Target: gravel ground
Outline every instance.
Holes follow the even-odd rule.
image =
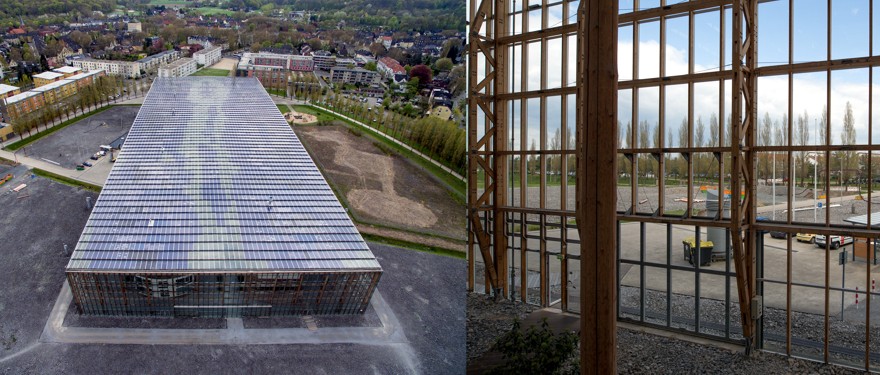
[[[829,318],[830,332],[829,342],[832,347],[831,357],[836,360],[854,362],[862,361],[865,342],[865,320],[841,320],[838,315],[833,315]],[[798,342],[793,342],[793,349],[797,355],[821,359],[823,355],[821,347],[824,336],[824,317],[821,315],[792,311],[792,337]],[[701,333],[724,337],[725,311],[725,303],[720,300],[700,298],[700,309]],[[671,298],[672,304],[672,326],[693,331],[694,297],[674,293]],[[786,310],[764,307],[764,330],[766,339],[785,344]],[[645,298],[646,321],[657,324],[666,325],[666,293],[646,289]],[[639,289],[623,286],[620,292],[621,306],[630,311],[622,311],[622,316],[638,320],[638,311]],[[739,307],[733,294],[729,309],[731,339],[740,339]],[[871,343],[880,342],[880,330],[872,329],[871,334]],[[858,354],[843,352],[847,350],[857,351]],[[877,353],[876,346],[872,344],[872,351]],[[806,343],[797,339],[811,341]]]
[[[497,339],[512,328],[514,318],[521,320],[530,313],[539,309],[535,306],[517,302],[506,301],[494,302],[491,297],[481,294],[469,293],[467,300],[467,358],[469,362],[479,357],[489,350]]]
[[[815,362],[787,357],[766,352],[761,352],[752,357],[744,357],[742,353],[719,347],[699,344],[672,338],[621,328],[618,331],[618,369],[620,374],[687,374],[694,373],[717,374],[753,374],[758,373],[777,374],[808,373],[831,374],[856,374],[860,372],[837,366],[830,366]],[[468,362],[472,361],[484,354],[501,335],[509,330],[515,317],[523,318],[537,307],[509,301],[494,302],[485,295],[472,293],[468,295],[467,307],[468,328],[467,333]],[[673,298],[673,317],[688,311],[693,315],[693,298],[689,296],[678,296]],[[725,310],[721,301],[703,300],[701,304],[701,317],[719,316]],[[797,313],[794,318],[800,327],[815,327],[817,320],[821,323],[821,318],[814,315]],[[665,299],[651,293],[646,293],[647,308],[665,311]],[[634,287],[620,293],[624,306],[639,295]],[[765,309],[771,322],[778,321],[779,310]],[[738,315],[738,306],[731,304],[731,312]],[[724,334],[720,331],[702,330],[703,333]],[[839,328],[843,337],[853,335]],[[693,327],[686,324],[678,324],[680,328]],[[856,331],[860,328],[856,325],[847,325]],[[864,326],[861,326],[861,337],[864,338]],[[670,353],[687,353],[685,357]]]

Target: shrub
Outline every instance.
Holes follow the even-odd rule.
[[[520,328],[520,322],[515,320],[512,330],[500,338],[492,348],[503,354],[505,363],[489,372],[491,374],[547,374],[578,373],[579,369],[576,360],[572,366],[565,366],[571,358],[577,358],[578,336],[575,332],[565,332],[555,335],[550,328],[545,317],[539,326],[533,326],[524,332]]]

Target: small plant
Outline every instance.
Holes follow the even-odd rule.
[[[5,334],[0,329],[0,342],[5,350],[11,350],[14,345],[17,341],[17,338],[14,332],[10,333],[9,337],[7,338]]]
[[[357,137],[361,137],[362,136],[362,132],[361,131],[350,128],[348,129],[349,133],[350,133]]]
[[[491,370],[489,374],[550,374],[579,373],[578,363],[569,363],[570,359],[577,358],[578,336],[575,332],[563,332],[559,334],[553,333],[545,317],[539,326],[533,326],[524,331],[520,329],[520,322],[515,319],[513,328],[496,342],[493,348],[501,353],[505,360],[504,364]]]

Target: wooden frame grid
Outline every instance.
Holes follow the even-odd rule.
[[[722,338],[744,343],[747,351],[763,348],[761,305],[765,283],[785,285],[785,354],[794,357],[792,287],[812,287],[823,294],[823,335],[820,362],[835,362],[829,322],[831,292],[856,293],[854,286],[836,288],[829,280],[831,258],[827,250],[824,257],[825,280],[819,285],[806,285],[793,278],[792,241],[787,237],[784,281],[762,274],[761,233],[772,231],[879,238],[880,230],[871,227],[832,223],[828,209],[823,222],[814,224],[795,220],[793,202],[789,199],[784,220],[758,221],[757,200],[758,159],[760,154],[777,153],[789,174],[793,177],[797,153],[817,152],[827,160],[836,152],[855,151],[876,155],[880,148],[873,140],[873,104],[868,106],[868,143],[855,145],[837,144],[827,135],[821,144],[798,144],[793,141],[794,78],[800,73],[825,72],[825,108],[832,108],[832,72],[854,69],[868,69],[868,103],[873,103],[873,74],[880,61],[873,51],[873,2],[869,2],[869,55],[832,59],[831,0],[827,1],[827,54],[822,61],[794,61],[794,1],[788,1],[788,63],[758,66],[758,0],[698,0],[679,3],[665,0],[660,7],[618,14],[618,25],[632,27],[632,79],[619,81],[616,90],[631,90],[632,106],[630,116],[633,126],[639,122],[639,89],[657,90],[659,139],[652,146],[639,146],[635,130],[630,134],[629,143],[617,149],[618,163],[629,171],[629,207],[618,208],[617,222],[727,229],[732,253],[724,271],[692,269],[697,281],[701,275],[713,275],[736,281],[735,300],[739,307],[738,319],[745,341],[736,340],[728,332]],[[564,311],[579,312],[571,297],[580,275],[572,272],[571,261],[581,261],[581,240],[574,234],[582,223],[574,206],[565,199],[577,185],[561,184],[562,204],[550,205],[547,200],[554,188],[549,166],[553,157],[561,157],[562,172],[585,160],[574,148],[547,148],[548,122],[557,114],[547,109],[547,101],[562,98],[561,130],[574,134],[586,131],[584,119],[569,123],[566,114],[569,95],[581,95],[574,86],[547,87],[547,69],[553,56],[544,42],[563,37],[562,74],[566,83],[570,51],[565,38],[578,32],[578,22],[563,22],[562,26],[547,22],[547,7],[560,3],[543,0],[532,9],[514,1],[493,1],[494,8],[471,1],[470,153],[469,208],[469,291],[485,284],[485,292],[543,306],[558,306]],[[640,164],[655,163],[659,176],[669,169],[669,155],[680,155],[686,162],[687,208],[681,213],[668,211],[662,197],[651,212],[637,210],[639,181],[635,177]],[[787,123],[783,124],[787,143],[779,145],[760,144],[757,139],[759,96],[758,77],[787,77],[787,112]],[[694,188],[700,186],[698,160],[709,160],[718,175],[714,181],[719,192],[730,190],[735,198],[728,217],[721,210],[713,216],[694,214]],[[717,71],[699,71],[695,66],[695,15],[718,14],[720,47]],[[695,90],[702,82],[718,89],[718,141],[712,145],[696,144]],[[688,17],[688,74],[666,75],[667,18]],[[639,24],[659,21],[659,77],[639,77]],[[687,144],[673,145],[664,114],[670,101],[687,101]],[[870,312],[865,317],[864,369],[877,371],[880,362],[871,351]],[[541,42],[541,59],[529,59],[528,52],[516,53],[514,47]],[[620,264],[684,271],[645,260],[616,260]],[[531,150],[527,134],[529,125],[538,125],[541,146]],[[491,34],[479,17],[498,25],[515,21],[523,27],[500,27],[501,33]],[[526,28],[532,11],[542,12],[542,30]],[[664,88],[679,85],[687,88],[687,98],[669,97]],[[831,163],[824,163],[822,183],[831,187]],[[866,158],[867,181],[873,180],[873,156]],[[529,99],[538,101],[539,115],[529,116]],[[529,87],[530,73],[540,75],[540,87]],[[656,187],[661,198],[668,187],[662,177]],[[868,290],[872,274],[869,266],[861,290]],[[536,175],[529,175],[530,160],[537,160]],[[492,9],[506,9],[508,17],[499,17]],[[825,134],[832,134],[831,121],[824,121]],[[793,197],[793,184],[786,184],[787,197]],[[718,194],[718,206],[726,204],[725,194]],[[484,71],[478,74],[477,60],[483,60]],[[870,203],[875,189],[871,185],[866,198]],[[825,194],[824,205],[832,204],[831,194]],[[655,325],[641,318],[639,324]],[[699,328],[687,334],[701,335]],[[512,105],[525,109],[511,112]],[[541,69],[529,65],[537,60]],[[868,205],[868,218],[875,211]],[[537,191],[533,198],[530,187]]]

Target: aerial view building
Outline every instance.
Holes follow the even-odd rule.
[[[86,71],[97,70],[103,70],[112,75],[118,75],[130,78],[139,77],[143,68],[141,63],[137,61],[99,60],[80,56],[69,59],[70,66],[71,65]]]
[[[194,73],[197,69],[197,64],[195,59],[191,58],[181,58],[158,68],[158,76],[167,78],[174,77],[183,77]]]
[[[377,72],[371,71],[361,68],[353,68],[335,67],[331,69],[331,82],[336,83],[370,85],[377,81],[378,77],[379,77]]]
[[[196,63],[203,66],[209,66],[219,62],[221,58],[222,46],[211,46],[193,53],[193,59],[195,59]]]
[[[166,50],[168,51],[163,51],[156,54],[145,57],[137,61],[141,65],[141,69],[148,71],[152,71],[162,65],[170,63],[182,57],[180,51],[174,50]]]
[[[39,109],[48,104],[55,103],[62,99],[67,98],[75,94],[85,86],[93,84],[97,78],[106,75],[103,70],[95,70],[77,74],[64,79],[54,81],[25,92],[0,98],[0,113],[7,121],[15,119]],[[11,93],[19,92],[16,87]]]
[[[37,87],[49,84],[50,83],[59,81],[65,77],[63,73],[49,71],[41,73],[35,74],[33,76],[34,85]]]
[[[305,56],[264,52],[258,53],[244,53],[238,65],[236,72],[236,76],[245,77],[256,77],[264,84],[271,84],[286,83],[291,71],[310,72],[314,70],[314,62],[311,56]]]
[[[304,148],[260,83],[254,79],[209,77],[187,77],[175,79],[157,78],[151,87],[65,270],[79,311],[88,315],[162,316],[217,316],[222,317],[338,314],[364,313],[383,270]]]
[[[68,78],[74,75],[78,74],[82,72],[82,69],[80,68],[75,67],[71,66],[62,66],[51,71],[55,72],[60,73],[64,75],[64,78]]]

